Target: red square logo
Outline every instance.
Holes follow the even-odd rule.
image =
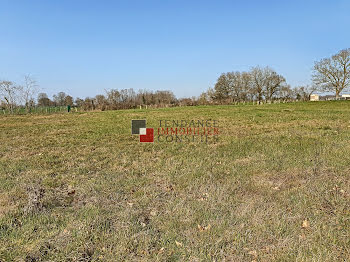
[[[154,142],[154,129],[152,128],[146,128],[146,134],[144,135],[140,135],[140,142]]]

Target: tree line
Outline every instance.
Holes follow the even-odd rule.
[[[212,101],[224,104],[235,102],[239,102],[256,101],[260,103],[264,101],[271,101],[276,99],[287,100],[308,100],[308,97],[312,91],[312,87],[307,86],[303,87],[299,87],[292,89],[290,85],[287,84],[285,77],[279,74],[270,67],[263,67],[257,66],[246,72],[230,72],[221,74],[216,83],[213,90],[208,90],[206,96],[211,97]]]
[[[81,108],[84,110],[109,110],[126,109],[135,108],[141,105],[153,105],[161,107],[168,105],[176,105],[177,100],[174,94],[170,91],[156,91],[156,92],[144,90],[140,90],[137,92],[131,88],[118,90],[116,89],[106,90],[104,94],[100,94],[93,97],[86,97],[85,99],[77,98],[75,100],[70,96],[62,92],[60,92],[52,97],[54,98],[51,101],[45,93],[40,93],[38,96],[38,106],[76,106]]]
[[[222,103],[231,103],[237,101],[255,101],[259,102],[277,100],[289,100],[306,101],[310,99],[310,95],[316,91],[323,92],[333,92],[337,100],[340,96],[340,93],[348,89],[350,84],[350,49],[344,49],[329,58],[322,59],[314,64],[312,76],[312,85],[292,88],[287,83],[285,77],[279,74],[274,70],[269,67],[261,67],[257,66],[252,68],[247,72],[230,72],[221,74],[217,81],[213,90],[208,90],[206,94],[202,94],[203,97],[211,97],[212,100]]]
[[[78,98],[75,99],[68,94],[61,92],[56,94],[50,99],[46,93],[39,93],[39,88],[35,79],[29,75],[25,76],[21,84],[19,85],[7,80],[0,81],[0,107],[12,111],[17,107],[24,107],[27,111],[36,106],[42,107],[57,106],[75,106],[85,110],[111,110],[136,108],[140,106],[158,107],[175,106],[186,106],[216,104],[230,104],[234,102],[246,102],[255,101],[259,103],[266,101],[280,100],[287,101],[306,101],[310,99],[310,95],[316,91],[325,92],[333,92],[338,99],[341,92],[347,90],[350,84],[350,49],[344,49],[329,58],[322,59],[314,63],[312,78],[312,85],[295,87],[293,88],[287,83],[285,77],[269,67],[264,67],[256,66],[245,72],[234,71],[220,74],[214,86],[196,97],[177,99],[172,91],[156,91],[142,90],[136,91],[132,89],[116,89],[106,90],[104,94],[99,94],[94,97]]]

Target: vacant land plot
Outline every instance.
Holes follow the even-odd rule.
[[[190,107],[148,110],[136,110],[24,116],[0,116],[0,261],[350,261],[350,102],[336,102],[297,103],[254,106],[240,106]],[[131,119],[147,119],[147,127],[157,127],[161,119],[215,119],[219,121],[222,132],[217,143],[167,143],[163,142],[139,143],[138,136],[131,136]]]

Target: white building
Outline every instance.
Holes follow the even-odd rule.
[[[311,94],[313,95],[310,95],[310,101],[319,101],[319,95],[315,94]]]

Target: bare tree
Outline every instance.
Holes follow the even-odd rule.
[[[107,106],[107,100],[104,95],[96,95],[95,98],[95,100],[97,108],[103,111],[106,110]]]
[[[200,105],[205,105],[210,104],[211,99],[208,94],[208,92],[202,92],[200,96],[198,97],[197,102]]]
[[[226,77],[228,85],[228,89],[230,97],[234,100],[232,101],[237,101],[241,99],[242,89],[241,76],[241,72],[237,72],[239,71],[235,72],[232,72],[226,73]]]
[[[260,103],[263,99],[265,83],[266,79],[265,78],[263,69],[261,67],[257,66],[257,67],[252,68],[250,72],[252,80],[251,83],[251,90],[257,98],[259,102]]]
[[[13,110],[17,103],[19,99],[19,94],[21,90],[21,87],[19,86],[14,85],[14,83],[10,81],[1,81],[0,84],[0,97],[5,101],[6,105],[11,112],[12,114],[13,112]]]
[[[265,80],[265,85],[264,90],[265,88],[265,93],[266,99],[271,101],[285,82],[285,78],[282,76],[276,73],[275,71],[268,67],[267,66],[264,70]]]
[[[291,100],[295,98],[295,94],[294,90],[289,86],[291,85],[283,85],[282,87],[281,85],[281,89],[280,87],[278,91],[279,98],[283,99],[284,100]]]
[[[78,107],[82,107],[84,103],[84,100],[80,98],[76,98],[75,101],[75,105]]]
[[[119,108],[119,104],[121,100],[121,97],[120,92],[116,89],[112,89],[110,90],[106,90],[107,96],[107,101],[110,107],[112,107],[109,109],[117,109]]]
[[[250,99],[252,98],[250,94],[251,94],[251,84],[252,78],[250,73],[248,72],[242,72],[241,77],[241,98],[243,101],[247,101],[249,98],[250,95]]]
[[[282,88],[285,84],[285,78],[277,73],[269,67],[262,68],[258,66],[253,68],[252,68],[250,72],[251,76],[251,83],[252,87],[251,91],[257,96],[259,102],[262,101],[263,97],[268,100],[272,100],[275,95],[278,94],[280,88]]]
[[[209,102],[213,102],[213,101],[215,98],[215,90],[211,87],[210,86],[206,92],[209,100]]]
[[[310,100],[310,96],[317,90],[318,90],[317,86],[313,85],[309,85],[305,86],[300,86],[295,88],[294,90],[296,98],[296,99],[305,101],[309,101]]]
[[[65,100],[67,95],[63,92],[59,92],[58,94],[54,95],[53,94],[53,99],[56,105],[59,106],[64,106],[65,104]]]
[[[165,105],[174,104],[176,99],[176,98],[172,91],[164,90],[166,91],[159,91],[159,90],[155,92],[156,101],[158,104]]]
[[[340,93],[344,90],[349,87],[350,81],[350,49],[345,49],[334,55],[330,58],[326,58],[316,62],[314,66],[313,81],[316,85],[320,85],[325,91],[331,91],[335,92],[336,98],[339,98]]]
[[[139,104],[148,105],[155,104],[156,100],[154,93],[152,91],[144,90],[139,90],[138,93],[138,102]]]
[[[83,110],[95,110],[95,106],[94,99],[92,98],[87,97],[87,99],[86,97],[82,105]]]
[[[25,75],[24,78],[24,84],[22,88],[21,87],[22,98],[27,111],[28,112],[32,106],[33,106],[32,101],[34,101],[34,97],[38,91],[38,86],[36,80],[29,75]]]

